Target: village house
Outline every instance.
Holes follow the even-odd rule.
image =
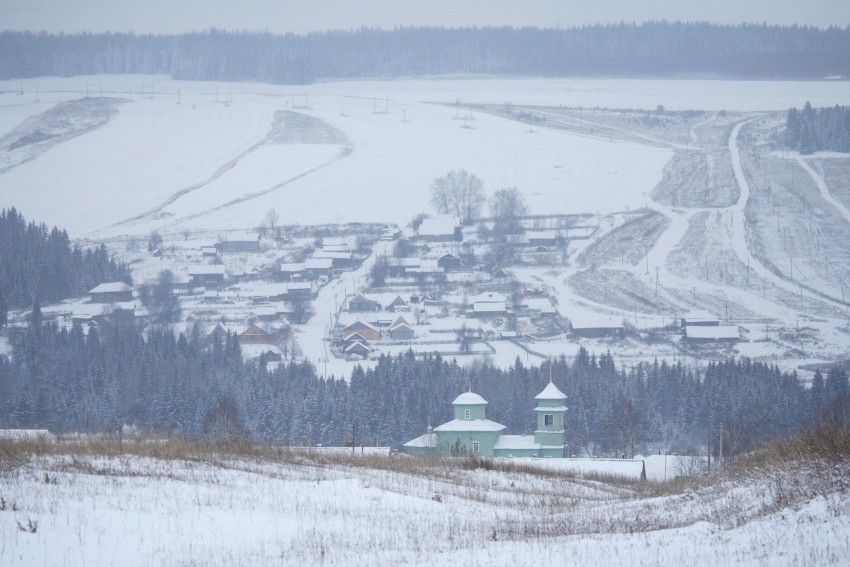
[[[342,337],[344,340],[356,333],[360,335],[364,340],[371,341],[376,341],[381,339],[381,331],[373,325],[359,320],[343,328],[342,333]]]
[[[133,288],[124,282],[110,282],[101,284],[89,291],[91,303],[98,303],[105,304],[132,301]]]
[[[241,344],[272,344],[273,340],[272,336],[264,330],[256,325],[249,325],[239,336]]]
[[[437,266],[441,269],[447,272],[456,270],[460,269],[461,265],[461,260],[456,256],[452,254],[448,253],[444,254],[437,259]]]
[[[256,252],[260,250],[260,235],[256,232],[231,232],[226,234],[222,240],[216,246],[219,251],[223,253],[244,252]]]
[[[308,301],[314,298],[314,293],[313,284],[310,282],[292,282],[287,284],[286,285],[286,290],[284,296],[281,298],[287,301]]]
[[[358,294],[349,301],[348,308],[349,312],[375,312],[380,310],[381,306],[379,302],[368,299],[361,294]]]
[[[414,239],[427,242],[449,242],[462,240],[462,232],[457,218],[452,215],[440,214],[433,217],[425,218],[420,225]]]
[[[322,277],[329,278],[332,276],[334,267],[332,258],[308,258],[304,263],[304,277],[309,280],[314,281]]]
[[[397,297],[387,306],[387,310],[393,312],[406,312],[410,310],[410,306],[404,299],[399,296],[395,296]]]
[[[366,344],[358,342],[350,343],[344,348],[343,352],[347,358],[354,359],[354,358],[367,359],[369,358],[371,351]]]
[[[554,231],[535,231],[526,233],[528,244],[534,247],[542,246],[546,248],[551,248],[557,245],[558,233]]]
[[[719,318],[718,318],[708,311],[702,310],[695,310],[684,314],[681,318],[681,327],[684,329],[689,326],[719,326],[720,322]]]
[[[505,426],[485,418],[485,408],[488,402],[479,395],[470,391],[462,394],[453,401],[454,419],[435,428],[428,427],[425,434],[404,444],[403,451],[415,454],[433,454],[450,455],[471,454],[484,457],[566,457],[565,402],[567,397],[551,382],[536,396],[537,406],[534,411],[536,416],[536,429],[533,435],[504,435]]]
[[[223,284],[225,275],[225,267],[222,265],[196,265],[188,268],[189,284],[190,287],[218,287]]]
[[[504,316],[507,312],[506,303],[506,299],[502,294],[495,292],[486,292],[472,298],[472,315],[476,317],[489,317]]]
[[[719,343],[732,344],[740,341],[740,331],[737,326],[719,325],[704,326],[697,325],[685,327],[685,334],[682,340],[691,344],[704,344]]]
[[[389,258],[387,261],[387,275],[390,277],[404,277],[408,275],[408,270],[419,269],[421,266],[422,260],[418,257],[405,257],[401,258]]]
[[[280,265],[279,280],[287,282],[292,281],[299,281],[305,277],[305,263],[284,263]]]
[[[573,337],[588,338],[621,337],[625,334],[625,328],[621,318],[598,314],[584,313],[582,314],[575,314],[570,317],[570,326]]]
[[[412,340],[415,336],[415,331],[411,326],[401,315],[389,328],[389,333],[392,340]]]
[[[352,252],[331,252],[323,250],[315,250],[312,257],[316,259],[330,259],[332,263],[333,269],[341,270],[352,267],[354,263]]]

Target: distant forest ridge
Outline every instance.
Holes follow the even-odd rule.
[[[413,27],[388,30],[366,28],[301,35],[220,31],[215,29],[178,35],[90,34],[55,35],[46,33],[0,32],[0,79],[93,74],[163,74],[187,80],[255,81],[282,84],[302,84],[335,79],[470,75],[567,77],[571,76],[790,79],[850,78],[850,28],[826,28],[743,24],[731,26],[704,23],[654,22],[639,24],[596,25],[564,29],[516,28],[465,28]]]

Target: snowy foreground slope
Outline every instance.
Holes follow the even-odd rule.
[[[466,460],[423,461],[406,457],[317,456],[272,449],[235,453],[213,449],[164,458],[171,450],[168,444],[146,447],[125,442],[123,451],[113,444],[94,451],[36,456],[8,449],[0,482],[0,562],[4,565],[423,565],[525,565],[570,562],[601,565],[845,565],[850,552],[850,501],[847,497],[847,463],[839,459],[763,466],[750,472],[729,473],[702,484],[660,485],[578,477],[514,469],[505,463],[469,465]]]

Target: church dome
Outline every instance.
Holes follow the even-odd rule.
[[[472,392],[465,392],[457,397],[452,403],[454,405],[484,405],[489,403],[479,395]]]

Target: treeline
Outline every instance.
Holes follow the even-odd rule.
[[[299,445],[314,444],[339,445],[352,437],[355,443],[378,443],[397,447],[423,433],[429,420],[434,426],[452,419],[451,400],[470,387],[488,400],[487,417],[506,425],[509,433],[531,433],[534,429],[534,397],[547,385],[550,366],[527,367],[518,359],[506,371],[484,364],[465,369],[436,355],[421,358],[409,353],[380,359],[374,369],[355,368],[349,380],[319,378],[308,363],[284,363],[270,372],[262,364],[244,363],[237,336],[210,345],[197,327],[186,336],[155,328],[144,333],[128,323],[105,324],[85,335],[79,326],[69,330],[39,324],[12,336],[13,354],[10,360],[0,356],[0,427],[45,427],[55,431],[117,431],[128,424],[146,431],[215,436],[244,435],[260,441]],[[725,427],[726,450],[735,454],[765,439],[787,435],[826,417],[848,426],[848,375],[838,370],[817,378],[813,389],[805,389],[795,374],[746,360],[710,364],[703,373],[695,373],[678,363],[638,364],[629,368],[617,368],[610,353],[597,358],[582,350],[573,362],[562,358],[552,361],[551,377],[567,395],[570,451],[575,454],[630,454],[646,442],[663,442],[672,450],[705,440],[709,418]]]
[[[788,110],[784,134],[786,146],[805,155],[811,154],[816,151],[850,152],[850,107],[840,106],[826,107],[815,110],[807,100],[802,112],[794,107]]]
[[[127,267],[111,258],[104,246],[84,251],[77,245],[72,246],[67,232],[56,227],[50,229],[44,224],[29,222],[14,208],[0,210],[0,323],[5,322],[6,310],[33,306],[35,302],[43,303],[54,302],[71,297],[80,297],[101,283],[111,281],[122,281],[132,285],[130,273]]]
[[[390,30],[368,29],[314,33],[304,35],[234,32],[215,30],[178,35],[88,34],[59,34],[11,32],[0,33],[0,79],[93,74],[165,74],[177,79],[237,81],[257,81],[282,84],[303,84],[327,79],[404,77],[462,74],[564,76],[676,77],[680,76],[760,78],[822,78],[835,75],[850,76],[850,28],[749,25],[726,26],[703,23],[655,22],[639,24],[594,25],[564,29],[512,28],[465,28],[413,27]]]

